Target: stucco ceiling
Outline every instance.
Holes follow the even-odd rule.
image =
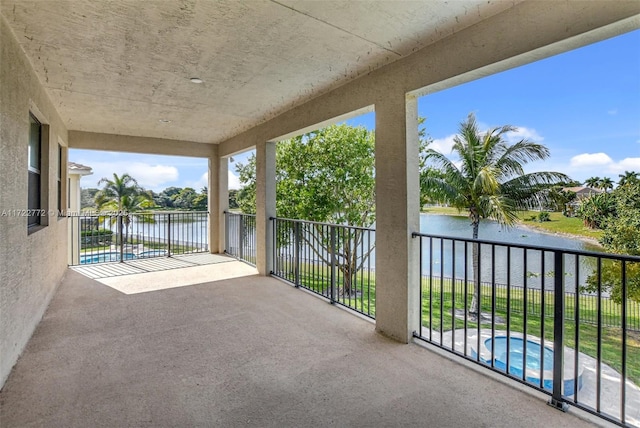
[[[91,0],[49,1],[0,0],[1,11],[30,60],[68,128],[73,130],[218,143],[307,100],[411,53],[449,35],[513,6],[514,1],[491,0],[411,1],[183,0],[146,1],[134,0],[95,1]],[[190,83],[192,77],[202,78],[203,84]]]

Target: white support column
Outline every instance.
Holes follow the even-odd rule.
[[[224,216],[223,211],[229,208],[225,202],[225,197],[228,201],[227,176],[227,159],[218,157],[218,147],[213,145],[213,151],[208,160],[208,213],[208,235],[209,249],[210,253],[220,253],[224,252]]]
[[[225,216],[224,212],[229,210],[229,200],[228,177],[228,157],[220,157],[218,161],[218,223],[218,252],[223,253],[226,248],[226,233]]]
[[[272,221],[268,218],[276,216],[276,185],[275,174],[276,162],[275,157],[276,147],[276,143],[272,142],[261,142],[256,145],[256,226],[257,248],[257,259],[256,266],[260,275],[269,275],[273,268],[273,242]]]
[[[376,270],[376,330],[384,335],[405,343],[409,342],[414,331],[418,330],[420,319],[419,290],[419,242],[411,236],[413,232],[419,232],[419,147],[417,105],[415,97],[407,97],[403,94],[386,94],[385,98],[376,104]]]

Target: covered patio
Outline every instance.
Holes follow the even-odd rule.
[[[2,391],[0,413],[1,426],[63,426],[67,427],[106,426],[251,426],[268,427],[341,426],[505,426],[539,426],[568,427],[590,425],[575,412],[565,413],[550,410],[544,397],[481,369],[475,369],[415,344],[407,346],[376,334],[373,323],[278,280],[251,274],[230,279],[216,280],[214,271],[224,263],[212,264],[206,283],[127,295],[69,268],[50,306]],[[126,276],[128,284],[148,284],[153,272]],[[191,268],[168,271],[176,279]]]
[[[0,210],[0,260],[0,425],[5,426],[502,426],[576,426],[587,422],[546,406],[546,396],[518,390],[487,370],[477,371],[414,343],[414,333],[421,327],[419,215],[419,170],[418,97],[640,28],[639,1],[584,1],[486,0],[402,2],[214,1],[52,1],[0,0]],[[68,268],[68,150],[79,149],[196,157],[208,159],[208,252],[219,257],[227,248],[224,214],[229,204],[228,179],[229,158],[246,150],[256,149],[255,268],[236,275],[219,275],[225,262],[161,271],[92,279]],[[270,277],[276,269],[273,219],[276,215],[276,143],[358,115],[375,111],[376,273],[375,324]],[[178,284],[188,271],[202,270],[202,279]]]

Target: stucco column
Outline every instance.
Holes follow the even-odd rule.
[[[208,233],[209,251],[212,253],[219,253],[224,252],[224,229],[225,225],[224,220],[224,211],[228,209],[228,162],[227,158],[222,158],[218,156],[218,147],[213,145],[213,152],[208,159],[208,209],[209,213],[208,218]]]
[[[229,200],[228,177],[228,157],[220,157],[218,161],[218,223],[218,252],[223,253],[226,247],[225,236],[226,238],[225,227],[226,229],[225,220],[225,216],[224,212],[229,210]]]
[[[409,342],[414,331],[418,331],[420,314],[419,299],[419,241],[411,237],[411,233],[419,231],[419,148],[417,110],[417,103],[415,97],[408,98],[403,94],[385,94],[384,98],[375,105],[376,119],[376,320],[376,330],[384,335],[405,343]]]
[[[273,268],[273,241],[272,222],[268,218],[275,217],[276,211],[276,186],[275,173],[276,163],[275,159],[276,143],[272,142],[261,142],[256,145],[256,228],[257,250],[257,259],[256,266],[260,275],[269,275]]]

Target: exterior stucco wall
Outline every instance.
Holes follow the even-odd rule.
[[[48,130],[49,150],[41,155],[44,160],[48,159],[48,169],[43,163],[42,172],[47,177],[42,181],[50,183],[48,188],[43,188],[46,203],[43,208],[57,210],[58,142],[67,142],[67,132],[32,68],[17,43],[4,18],[0,16],[0,213],[5,210],[5,215],[0,216],[0,387],[4,383],[42,316],[66,270],[67,244],[66,235],[67,229],[66,220],[55,215],[45,218],[49,225],[34,233],[27,234],[27,217],[16,215],[9,210],[27,209],[28,181],[27,165],[29,126],[29,112],[37,109],[37,115],[47,126],[43,129]]]

